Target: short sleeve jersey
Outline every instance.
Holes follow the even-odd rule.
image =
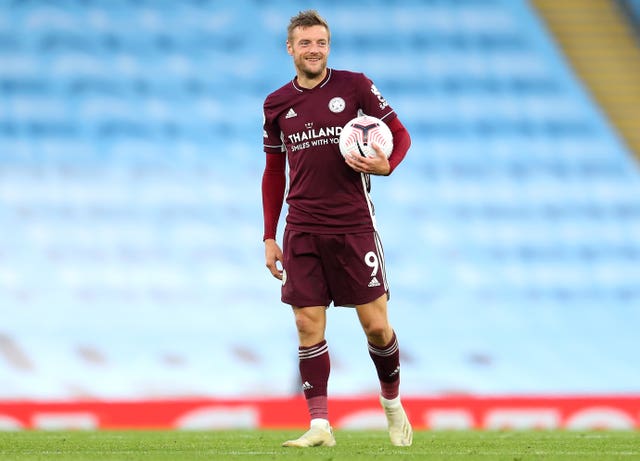
[[[361,73],[329,69],[326,78],[313,89],[298,87],[296,78],[266,97],[264,104],[264,152],[286,154],[289,168],[289,189],[287,195],[288,210],[286,222],[289,229],[305,232],[332,234],[365,232],[375,229],[373,206],[369,194],[369,175],[357,173],[347,165],[339,150],[339,136],[342,128],[348,121],[362,113],[379,118],[387,123],[397,116],[371,80]]]

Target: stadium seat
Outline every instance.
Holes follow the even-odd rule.
[[[0,1],[0,363],[0,399],[135,398],[193,396],[287,395],[298,393],[296,339],[290,310],[279,302],[279,284],[264,270],[260,184],[264,160],[260,137],[263,98],[294,75],[284,47],[286,22],[301,7],[290,2],[214,1],[153,2],[113,1],[12,2]],[[367,2],[366,12],[352,1],[328,2],[323,12],[332,26],[331,66],[364,72],[372,78],[411,132],[413,145],[404,162],[390,178],[373,178],[373,191],[392,290],[389,313],[400,338],[403,357],[403,393],[415,395],[449,393],[487,394],[624,392],[640,388],[640,374],[634,367],[640,311],[640,179],[636,162],[565,62],[543,26],[525,0],[375,2]],[[331,392],[346,395],[377,392],[376,377],[353,311],[330,309],[328,330],[333,366]]]

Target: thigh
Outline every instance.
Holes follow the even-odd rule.
[[[331,301],[327,283],[325,279],[322,263],[313,235],[301,232],[286,230],[284,235],[283,246],[283,267],[282,302],[298,307],[317,306],[328,306]]]
[[[335,305],[351,307],[371,302],[384,294],[388,294],[388,287],[384,262],[384,257],[380,240],[375,232],[341,235],[332,237],[333,245],[327,245],[323,258],[330,292]]]

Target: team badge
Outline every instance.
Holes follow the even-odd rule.
[[[328,107],[334,113],[338,113],[342,112],[345,108],[346,104],[343,98],[339,97],[335,97],[330,100]]]

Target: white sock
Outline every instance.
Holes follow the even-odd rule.
[[[330,424],[328,420],[321,418],[313,418],[310,423],[310,427],[313,428],[315,427],[327,430],[331,429],[330,428]]]
[[[391,399],[387,399],[381,396],[380,398],[382,403],[385,407],[395,407],[401,405],[400,396],[395,397],[397,398]]]

